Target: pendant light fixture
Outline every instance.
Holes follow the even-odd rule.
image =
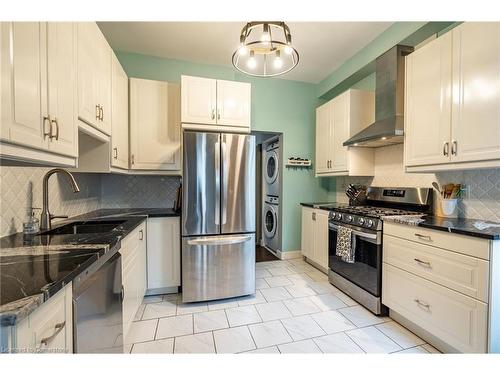
[[[238,70],[248,75],[260,77],[271,77],[280,75],[288,72],[294,68],[298,63],[299,59],[299,54],[292,45],[292,39],[289,27],[284,22],[278,21],[259,21],[257,22],[249,22],[243,28],[240,35],[240,45],[233,54],[232,59],[233,66]]]

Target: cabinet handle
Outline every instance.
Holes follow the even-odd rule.
[[[114,153],[113,158],[116,159],[117,159],[118,155],[117,147],[114,147],[113,150],[113,155]]]
[[[53,123],[54,124],[56,129],[56,133],[55,136],[50,135],[50,138],[55,138],[57,141],[59,137],[59,128],[56,116],[55,118],[51,120],[51,124]],[[52,126],[51,125],[51,130],[52,130]]]
[[[143,240],[144,236],[144,233],[142,229],[139,231],[140,236],[139,239],[142,240]]]
[[[51,138],[52,130],[52,122],[51,122],[49,117],[45,116],[43,118],[43,130],[44,140],[48,135],[50,139]],[[46,130],[46,126],[45,125],[48,120],[49,125],[49,129],[48,133]]]
[[[121,291],[121,301],[124,301],[124,287],[122,284]]]
[[[444,142],[443,147],[443,154],[444,156],[448,156],[449,154],[449,142]]]
[[[455,156],[457,155],[457,142],[456,140],[452,140],[451,154]]]
[[[54,332],[52,335],[41,339],[41,344],[44,345],[48,345],[57,335],[65,326],[65,320],[64,322],[58,323],[54,326],[55,331]]]
[[[315,221],[316,219],[316,214],[314,211],[312,214],[312,220]]]
[[[219,109],[217,109],[217,119],[220,120],[220,118],[221,118]]]
[[[414,235],[418,238],[422,240],[431,241],[431,236],[427,235],[424,235],[416,233]]]
[[[418,299],[414,299],[414,303],[415,302],[420,306],[425,308],[430,311],[430,305],[423,302]]]
[[[104,113],[103,108],[104,107],[100,106],[100,115],[101,113],[100,118],[101,119],[99,120],[104,121]]]
[[[136,163],[135,162],[134,154],[132,154],[131,157],[131,163],[132,165]]]
[[[99,104],[96,104],[96,120],[100,120],[100,108]]]
[[[417,258],[414,258],[414,261],[421,265],[424,265],[430,268],[431,267],[431,263],[427,261],[423,261]]]
[[[215,111],[216,110],[212,109],[211,114],[211,118],[212,120],[215,119]]]

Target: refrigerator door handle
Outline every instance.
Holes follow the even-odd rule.
[[[227,209],[228,189],[228,184],[229,186],[228,177],[228,173],[227,148],[227,144],[224,142],[222,142],[222,158],[223,164],[222,187],[222,224],[227,224]]]
[[[196,245],[200,246],[207,245],[229,245],[247,242],[252,239],[252,235],[247,235],[243,236],[236,236],[226,237],[228,236],[218,237],[204,238],[188,240],[187,243],[189,245]]]
[[[220,142],[216,142],[215,145],[215,158],[214,156],[215,163],[214,167],[215,171],[215,209],[214,213],[215,217],[215,225],[220,225],[220,155]]]

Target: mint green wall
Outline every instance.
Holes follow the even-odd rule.
[[[252,83],[252,130],[278,132],[283,132],[283,153],[284,159],[294,156],[310,158],[314,159],[315,125],[315,108],[319,102],[316,95],[316,85],[307,83],[279,79],[261,78],[255,78],[236,72],[233,68],[168,59],[116,51],[116,55],[129,77],[179,82],[182,74],[247,82]],[[301,220],[299,202],[304,201],[324,201],[330,198],[329,193],[335,190],[334,179],[314,178],[314,170],[293,170],[284,168],[283,173],[283,221],[282,225],[283,235],[283,251],[300,250],[300,226]]]

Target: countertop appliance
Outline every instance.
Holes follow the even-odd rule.
[[[95,262],[85,271],[73,281],[73,347],[75,353],[123,353],[123,329],[122,306],[123,297],[121,255],[117,253],[107,260],[105,256]]]
[[[430,212],[432,200],[432,188],[392,188],[368,187],[366,205],[356,206],[337,204],[322,206],[321,209],[330,209],[329,220],[329,282],[376,314],[383,315],[387,313],[387,308],[381,304],[382,263],[383,243],[383,216],[410,215]],[[351,228],[351,244],[355,252],[355,263],[344,262],[336,253],[338,230],[340,226]]]
[[[182,294],[183,302],[205,301],[247,295],[255,293],[255,137],[250,135],[185,131],[183,138],[183,158],[182,223]]]

